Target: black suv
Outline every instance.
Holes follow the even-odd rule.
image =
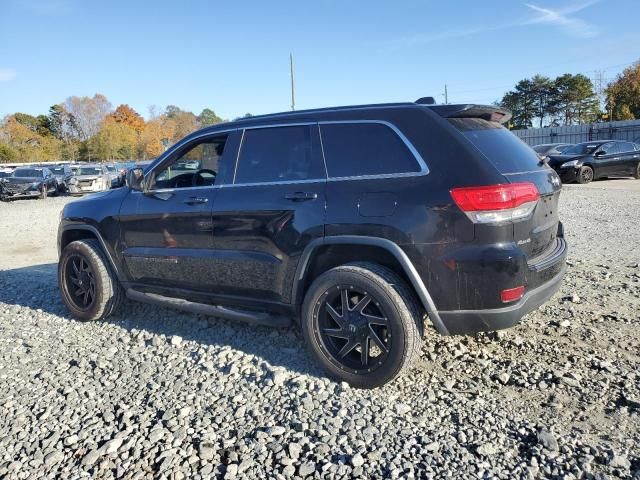
[[[557,212],[561,185],[557,175],[528,146],[500,125],[511,115],[493,106],[398,103],[301,111],[254,117],[206,128],[184,138],[145,169],[135,168],[127,173],[127,187],[93,195],[65,206],[58,232],[59,257],[58,276],[62,297],[76,319],[99,320],[113,313],[125,294],[128,298],[256,324],[286,326],[295,318],[315,359],[333,376],[360,387],[376,387],[398,376],[418,353],[426,317],[440,334],[464,334],[505,328],[517,324],[523,315],[545,302],[559,287],[565,271],[566,245]]]

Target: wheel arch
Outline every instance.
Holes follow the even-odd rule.
[[[60,235],[58,250],[59,256],[64,248],[70,243],[74,241],[88,239],[96,239],[100,245],[119,281],[123,281],[125,280],[120,269],[114,259],[112,254],[97,228],[90,225],[85,225],[71,224],[64,227]]]
[[[432,298],[417,271],[404,251],[395,243],[387,239],[364,236],[330,236],[316,239],[308,244],[300,258],[294,279],[292,297],[295,307],[299,310],[308,287],[317,276],[333,267],[346,263],[356,261],[369,261],[383,265],[391,269],[401,276],[413,290],[437,331],[445,336],[449,334],[438,313]],[[357,247],[357,251],[352,250]]]

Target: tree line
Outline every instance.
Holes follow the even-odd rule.
[[[154,107],[150,109],[148,121],[127,104],[121,104],[114,109],[107,97],[96,93],[93,97],[69,97],[64,102],[51,106],[47,113],[35,116],[20,112],[8,115],[0,121],[0,163],[27,161],[78,160],[98,161],[109,160],[152,159],[159,155],[171,144],[201,127],[215,124],[223,121],[212,109],[206,108],[198,115],[171,104],[161,111]],[[540,75],[521,80],[495,104],[512,110],[513,116],[509,126],[516,129],[535,127],[570,125],[600,121],[640,119],[640,61],[621,72],[604,90],[600,99],[591,80],[586,75],[566,73],[553,79]]]
[[[640,119],[640,62],[636,62],[621,73],[600,92],[596,92],[592,80],[582,74],[563,74],[553,79],[542,75],[536,75],[531,78],[521,80],[509,91],[496,104],[512,111],[513,115],[509,127],[515,129],[582,124],[603,121]]]
[[[202,127],[224,122],[212,109],[206,108],[198,115],[171,104],[161,111],[154,107],[150,108],[149,119],[145,120],[142,116],[127,104],[121,104],[114,109],[107,97],[99,93],[91,97],[69,97],[64,102],[51,106],[47,114],[34,116],[20,112],[8,115],[0,122],[0,163],[36,161],[55,161],[59,160],[82,161],[105,161],[154,158],[163,152],[167,147],[188,134]]]

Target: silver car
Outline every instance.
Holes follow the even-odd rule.
[[[101,164],[81,164],[72,166],[73,175],[67,182],[67,188],[69,193],[73,195],[77,195],[108,190],[111,188],[111,177],[106,167]]]

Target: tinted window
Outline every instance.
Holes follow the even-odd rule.
[[[603,153],[601,154],[607,155],[617,153],[618,149],[617,144],[615,143],[608,143],[601,145],[597,150],[597,151]]]
[[[389,127],[381,124],[371,123],[354,123],[352,124],[329,124],[321,125],[322,141],[329,178],[344,177],[419,172],[420,166],[414,156],[397,134]]]
[[[322,162],[313,155],[312,140],[313,129],[318,129],[314,126],[299,126],[247,129],[244,133],[235,178],[235,183],[258,183],[308,180],[325,178]]]
[[[215,137],[210,137],[187,146],[180,151],[160,169],[155,172],[151,185],[151,189],[168,188],[180,188],[215,185],[223,164],[222,159],[228,135],[219,135]]]
[[[619,148],[618,153],[620,153],[633,152],[635,149],[633,144],[629,142],[622,142],[619,144]]]
[[[491,122],[477,118],[454,118],[449,120],[491,163],[500,173],[511,173],[532,171],[543,167],[537,154],[523,141],[496,122]]]
[[[583,143],[577,144],[571,147],[564,151],[563,155],[585,155],[594,153],[598,148],[602,144],[596,143],[586,142],[588,143]]]

